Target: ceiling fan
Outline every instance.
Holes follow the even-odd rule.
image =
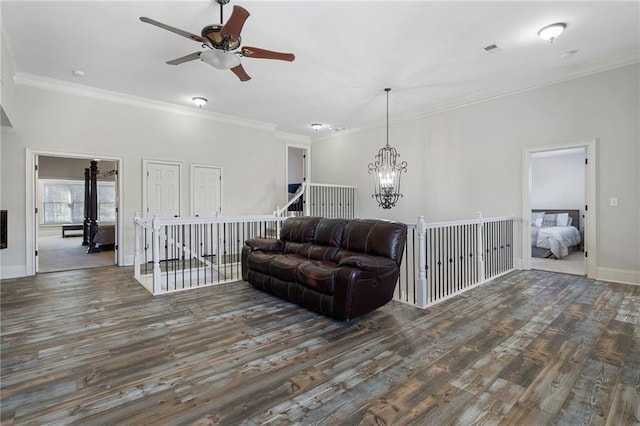
[[[208,48],[208,50],[197,52],[166,62],[171,65],[177,65],[189,61],[199,59],[215,68],[223,70],[230,70],[242,81],[247,81],[251,79],[242,66],[240,57],[263,59],[272,59],[288,61],[293,61],[295,58],[294,54],[277,52],[254,47],[244,46],[240,47],[241,43],[241,38],[240,34],[244,24],[250,14],[247,10],[239,6],[234,6],[232,13],[227,22],[223,26],[223,6],[231,0],[215,0],[220,6],[220,25],[215,24],[206,26],[201,30],[201,36],[170,26],[146,17],[140,17],[141,21],[167,30],[201,43],[203,48]],[[240,48],[238,52],[233,51]]]

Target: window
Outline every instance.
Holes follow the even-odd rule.
[[[70,180],[52,180],[40,179],[41,191],[41,207],[40,224],[81,223],[84,221],[84,190],[85,185],[84,181]],[[100,222],[115,222],[115,182],[98,182],[98,216],[97,220]]]

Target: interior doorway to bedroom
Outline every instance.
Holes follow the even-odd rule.
[[[286,176],[287,202],[292,199],[303,183],[308,182],[309,161],[308,148],[303,146],[287,145],[286,170]],[[289,207],[289,214],[302,214],[304,200],[302,199]]]
[[[117,257],[118,191],[118,171],[119,161],[86,157],[69,157],[54,155],[36,154],[34,158],[34,191],[33,202],[35,206],[33,222],[34,240],[34,264],[36,273],[41,273],[115,265],[118,263]],[[91,228],[92,221],[97,224],[92,233]]]
[[[532,211],[548,219],[556,217],[555,227],[575,228],[578,232],[576,240],[577,244],[569,246],[565,257],[554,254],[552,249],[543,247],[536,241],[532,241],[532,252],[531,263],[532,269],[544,270],[579,275],[586,275],[583,238],[584,232],[584,211],[586,203],[585,167],[586,151],[584,147],[579,147],[549,151],[542,151],[531,154],[531,205]],[[559,214],[569,218],[569,222],[558,224]],[[532,239],[539,235],[533,223]],[[570,215],[571,211],[578,213]],[[543,227],[546,223],[541,220]],[[541,244],[546,240],[542,239]]]
[[[591,141],[556,145],[542,148],[526,150],[525,155],[524,216],[523,237],[523,265],[525,269],[535,269],[593,277],[595,273],[595,212],[589,210],[589,205],[594,205],[595,193],[595,140]]]

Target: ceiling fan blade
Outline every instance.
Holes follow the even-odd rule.
[[[231,68],[231,71],[242,81],[247,81],[251,79],[251,77],[247,74],[242,65],[243,64],[241,64]]]
[[[207,40],[200,36],[162,23],[146,17],[140,17],[139,19],[143,22],[156,26],[175,33],[198,42],[208,45],[210,44]]]
[[[230,17],[226,23],[219,32],[222,37],[228,37],[232,40],[237,40],[240,36],[241,31],[245,22],[250,14],[247,10],[239,6],[234,6],[232,13]]]
[[[195,52],[193,53],[192,53],[176,59],[168,61],[165,63],[172,65],[177,65],[185,62],[194,60],[199,59],[202,52]]]
[[[258,48],[246,46],[242,48],[242,55],[251,58],[272,59],[288,61],[292,61],[295,59],[295,55],[291,53],[286,53],[276,52]]]

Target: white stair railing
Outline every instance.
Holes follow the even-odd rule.
[[[275,216],[290,216],[294,215],[317,216],[331,218],[352,218],[356,217],[356,186],[311,183],[303,182],[301,186],[293,197],[282,209],[278,208],[274,213]],[[291,210],[290,207],[292,207],[302,205],[302,210]]]
[[[280,223],[287,218],[270,216],[232,217],[215,217],[161,218],[157,215],[152,218],[143,218],[136,214],[134,221],[135,230],[134,253],[134,277],[154,295],[241,280],[241,251],[245,241],[250,238],[279,238]]]
[[[241,280],[241,249],[248,238],[279,238],[281,223],[288,218],[272,216],[199,218],[141,218],[137,213],[135,217],[134,266],[134,277],[154,295]],[[416,224],[408,224],[408,233],[398,283],[393,296],[397,300],[423,308],[456,295],[513,270],[513,229],[515,217],[484,218],[480,213],[477,219],[427,224],[421,215]]]
[[[421,215],[416,224],[408,224],[408,234],[399,281],[394,294],[396,300],[415,305],[422,308],[447,299],[513,270],[514,269],[513,232],[515,217],[484,218],[479,212],[478,219],[427,224]]]

